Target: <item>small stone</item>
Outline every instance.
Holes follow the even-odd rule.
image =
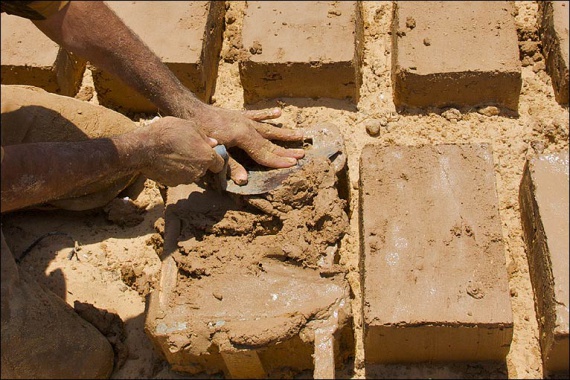
[[[367,133],[371,136],[378,136],[380,132],[381,123],[380,122],[378,119],[374,119],[374,120],[369,121],[366,126]]]
[[[526,67],[532,65],[532,59],[530,57],[526,56],[521,60],[521,63],[522,67]]]
[[[516,289],[511,289],[510,292],[511,297],[517,297],[518,295],[518,291],[517,293]]]
[[[537,41],[523,41],[519,42],[519,50],[522,56],[532,56],[536,53],[537,53],[539,49],[539,45]]]
[[[410,29],[410,30],[415,28],[416,27],[416,23],[415,19],[411,17],[407,17],[406,22],[406,27]]]
[[[493,106],[485,106],[487,107],[483,107],[478,110],[478,113],[488,117],[492,116],[496,116],[500,114],[500,110],[497,107]]]
[[[253,43],[252,47],[249,49],[251,54],[262,54],[262,46],[260,42],[256,40]]]
[[[454,108],[450,108],[442,113],[441,115],[446,119],[449,121],[455,121],[460,120],[462,119],[462,115],[460,111]]]
[[[423,40],[423,44],[426,46],[430,46],[431,44],[431,40],[428,38],[424,38]]]
[[[221,301],[223,299],[223,295],[217,292],[213,292],[212,295],[217,299]]]
[[[532,149],[533,149],[536,154],[541,154],[543,153],[545,149],[545,145],[543,141],[532,141],[531,144]]]
[[[534,64],[532,70],[534,73],[538,73],[540,71],[544,71],[545,69],[545,64],[543,61],[539,61]]]

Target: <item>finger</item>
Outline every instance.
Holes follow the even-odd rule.
[[[270,140],[291,141],[299,141],[303,140],[304,135],[303,131],[299,129],[295,130],[276,127],[266,123],[256,123],[255,126],[256,130],[265,138]]]
[[[260,137],[258,138],[251,138],[243,148],[250,157],[260,164],[272,168],[285,168],[293,166],[297,163],[297,159],[293,157],[282,156],[274,152],[283,153],[282,148],[265,139]]]
[[[228,166],[230,177],[235,183],[239,185],[245,185],[248,181],[248,175],[246,170],[243,166],[230,156],[228,162]]]
[[[243,112],[243,115],[248,118],[255,121],[259,121],[271,119],[275,119],[281,116],[281,108],[270,108],[272,109],[254,110],[248,110]]]
[[[297,159],[303,158],[305,154],[305,150],[304,149],[284,148],[280,146],[276,145],[275,144],[275,148],[274,148],[272,153],[279,156],[286,157],[291,157]]]

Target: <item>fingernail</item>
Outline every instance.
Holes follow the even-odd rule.
[[[294,165],[298,162],[297,161],[295,158],[291,158],[289,157],[287,158],[286,159],[286,160],[289,164]]]
[[[296,155],[300,157],[304,157],[305,153],[305,150],[303,149],[295,149],[293,150]]]
[[[244,185],[247,184],[248,180],[247,175],[237,175],[235,179],[236,184],[240,185]]]

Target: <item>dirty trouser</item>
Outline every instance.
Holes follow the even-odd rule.
[[[26,379],[37,378],[108,378],[113,368],[113,350],[109,342],[95,327],[84,320],[68,305],[61,299],[49,291],[44,289],[24,272],[19,269],[1,233],[1,242],[1,378],[22,378]]]
[[[40,285],[18,267],[6,243],[2,232],[1,245],[1,378],[109,378],[113,368],[113,350],[106,338],[93,326],[80,317],[61,299]],[[40,89],[26,86],[2,86],[1,87],[2,113],[2,146],[33,142],[64,141],[80,141],[88,138],[107,137],[125,132],[136,127],[131,120],[111,110],[74,99],[48,93]],[[102,206],[112,199],[134,179],[122,177],[90,186],[87,196],[75,197],[73,193],[69,194],[69,198],[50,202],[57,207],[74,210],[82,210]],[[85,194],[84,189],[77,193]]]

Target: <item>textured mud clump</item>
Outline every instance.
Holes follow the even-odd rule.
[[[348,229],[348,217],[345,211],[346,202],[339,197],[336,187],[336,173],[328,160],[323,158],[309,162],[298,171],[287,178],[277,189],[265,194],[253,196],[236,196],[232,206],[211,208],[204,212],[189,213],[181,217],[182,221],[181,232],[178,244],[179,250],[173,255],[182,272],[197,278],[227,271],[228,265],[245,267],[249,270],[257,270],[261,259],[272,258],[315,269],[322,267],[327,258],[327,252],[331,252]]]

